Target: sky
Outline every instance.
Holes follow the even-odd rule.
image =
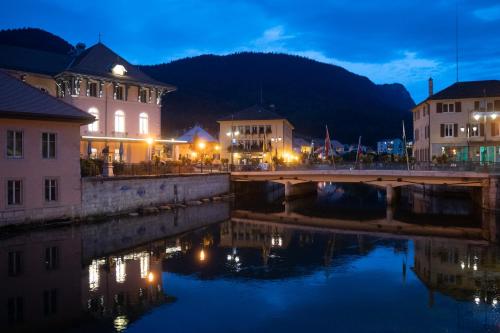
[[[433,76],[435,91],[442,89],[456,81],[456,30],[458,35],[459,80],[500,79],[500,0],[325,0],[321,1],[275,0],[267,1],[233,0],[167,0],[129,1],[87,0],[79,1],[57,0],[18,0],[3,2],[0,14],[0,29],[27,27],[38,27],[58,35],[73,44],[83,42],[88,46],[97,42],[100,33],[105,44],[134,64],[157,64],[185,57],[209,53],[220,55],[244,51],[281,52],[305,56],[316,60],[341,66],[357,74],[366,76],[376,83],[403,83],[417,103],[427,97],[427,79]]]

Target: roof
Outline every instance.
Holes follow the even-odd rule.
[[[63,71],[69,64],[72,58],[68,55],[54,53],[33,49],[24,48],[15,46],[0,44],[0,68],[14,70],[36,73],[53,76]]]
[[[222,118],[218,121],[244,120],[288,120],[283,117],[272,111],[268,110],[263,107],[259,105],[254,105],[254,106],[244,109],[233,114]]]
[[[54,76],[67,72],[115,80],[146,84],[165,88],[170,91],[175,90],[175,87],[156,80],[141,71],[138,67],[131,64],[117,54],[102,43],[98,43],[76,56],[43,51],[39,50],[0,44],[0,68]],[[121,64],[128,70],[124,76],[116,76],[111,72],[111,68],[117,64]]]
[[[200,139],[206,142],[218,142],[218,140],[216,139],[205,130],[199,126],[197,125],[192,128],[176,139],[178,141],[185,141],[188,143],[193,143],[196,139]]]
[[[4,71],[0,70],[0,118],[33,119],[44,119],[71,121],[86,124],[93,122],[95,118],[89,114],[67,103],[23,82],[8,74]]]
[[[94,76],[111,79],[148,84],[169,88],[169,90],[174,90],[175,87],[166,84],[150,77],[144,73],[137,67],[131,64],[106,46],[100,42],[85,50],[77,56],[73,60],[66,69],[65,72],[69,72]],[[114,75],[111,71],[112,67],[118,64],[125,66],[126,71],[125,75],[121,76]]]
[[[433,95],[428,98],[428,100],[460,99],[469,98],[497,97],[500,97],[500,80],[485,80],[481,81],[477,81],[459,82],[455,83]]]

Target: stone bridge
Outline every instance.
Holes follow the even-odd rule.
[[[500,174],[496,173],[469,171],[458,171],[448,170],[444,171],[394,170],[349,170],[341,169],[317,170],[313,169],[309,170],[297,169],[299,170],[257,171],[239,171],[231,173],[231,181],[267,181],[280,183],[285,185],[285,196],[290,197],[304,193],[313,189],[318,182],[348,183],[358,183],[369,184],[386,188],[388,204],[392,204],[395,197],[394,188],[411,185],[439,185],[481,188],[481,204],[484,209],[493,210],[498,210],[499,189],[498,188]]]

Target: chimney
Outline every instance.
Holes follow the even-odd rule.
[[[428,94],[430,98],[433,94],[433,80],[431,76],[428,81]]]

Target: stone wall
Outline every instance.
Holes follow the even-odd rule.
[[[81,214],[83,218],[92,216],[125,213],[143,207],[168,203],[178,203],[221,195],[229,192],[230,188],[229,174],[221,174],[199,174],[179,175],[132,177],[86,178],[82,179],[82,205]]]

